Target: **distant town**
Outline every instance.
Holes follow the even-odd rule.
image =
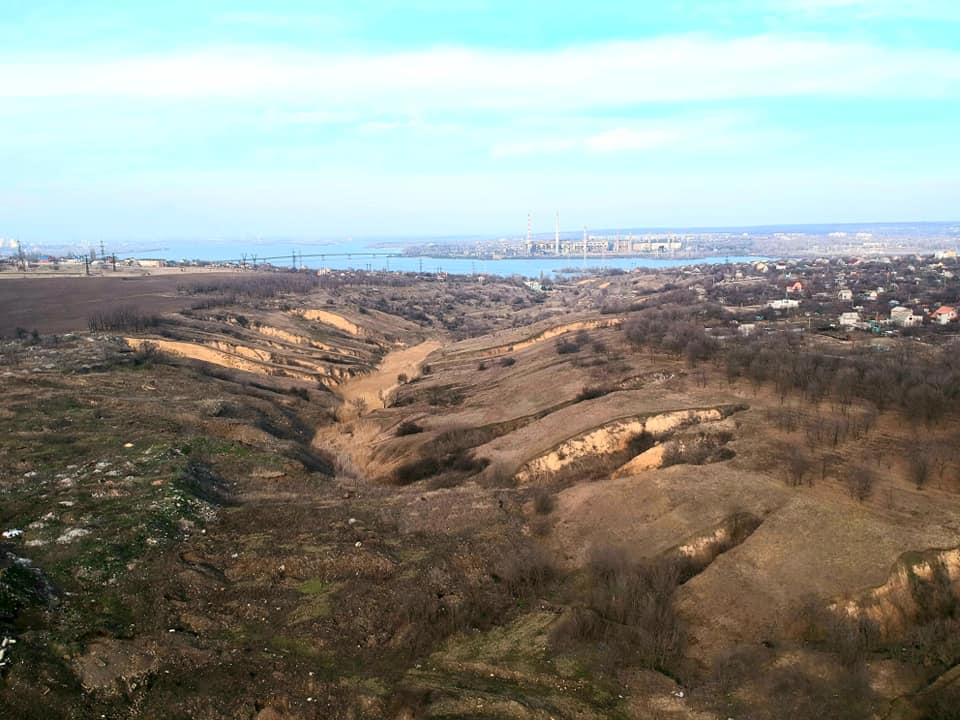
[[[529,217],[526,236],[484,239],[433,241],[403,244],[403,253],[409,256],[448,258],[491,259],[556,257],[567,258],[643,257],[648,258],[694,258],[728,256],[763,255],[775,257],[801,257],[861,254],[901,254],[915,252],[932,252],[945,246],[955,246],[960,240],[960,224],[938,223],[908,223],[822,226],[814,225],[797,226],[650,231],[631,229],[607,229],[592,231],[585,227],[577,232],[561,231],[558,221],[552,233],[535,233]]]

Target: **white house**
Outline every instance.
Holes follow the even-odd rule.
[[[838,300],[843,301],[852,301],[853,297],[853,291],[847,288],[838,290],[837,296]]]
[[[838,321],[839,325],[844,328],[852,328],[857,326],[861,321],[859,312],[847,312],[840,314]]]
[[[922,324],[923,320],[922,316],[914,314],[911,308],[904,306],[898,306],[892,308],[890,312],[890,320],[893,325],[904,327],[913,327]]]
[[[794,309],[799,307],[800,301],[795,299],[777,299],[768,303],[769,307],[777,310]]]

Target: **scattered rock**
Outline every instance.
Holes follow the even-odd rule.
[[[83,528],[71,528],[55,540],[59,544],[68,544],[74,541],[90,534],[90,530]]]

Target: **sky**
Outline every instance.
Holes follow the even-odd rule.
[[[0,0],[0,237],[42,243],[229,237],[359,237],[524,234],[530,212],[535,231],[551,232],[558,211],[562,228],[664,227],[960,219],[960,2],[949,0],[765,0],[533,2],[491,0],[299,1]]]

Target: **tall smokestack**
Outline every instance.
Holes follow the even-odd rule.
[[[559,226],[559,210],[556,214],[555,237],[555,255],[559,256],[560,252]]]

